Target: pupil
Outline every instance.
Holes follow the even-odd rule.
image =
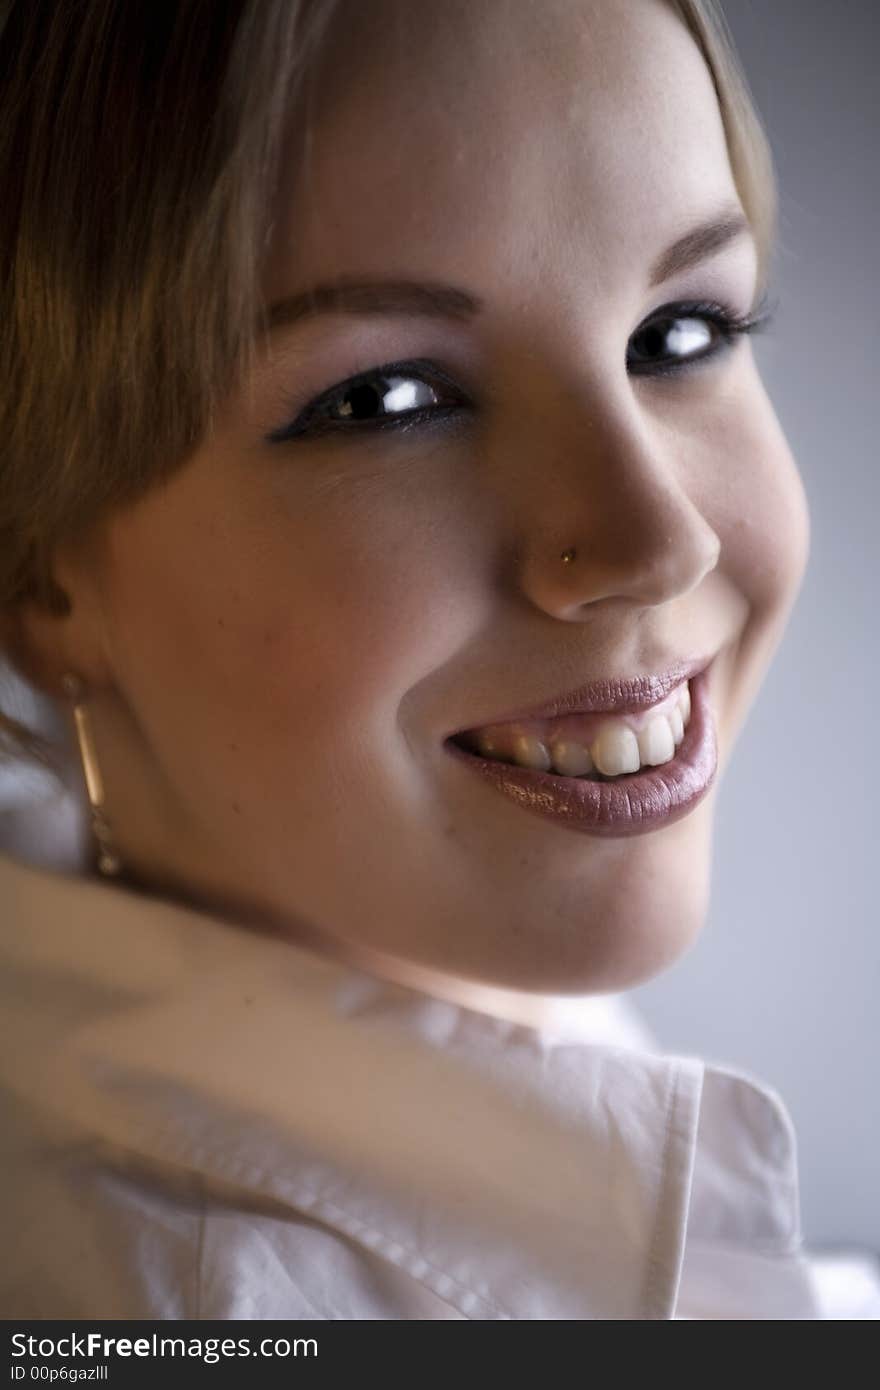
[[[376,406],[380,398],[380,394],[373,385],[363,384],[351,389],[347,394],[350,406],[346,413],[358,419],[369,418]]]
[[[646,347],[647,353],[661,353],[666,335],[666,329],[653,325],[644,330],[643,336]]]

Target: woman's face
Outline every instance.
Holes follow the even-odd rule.
[[[718,334],[665,334],[659,362],[684,361],[673,376],[633,370],[627,345],[661,305],[713,300],[744,316],[756,295],[756,247],[746,231],[652,284],[654,266],[677,239],[739,205],[710,74],[684,26],[661,1],[456,4],[344,6],[310,93],[310,161],[297,156],[303,125],[293,122],[264,287],[272,305],[337,278],[441,285],[480,302],[476,313],[340,305],[278,326],[256,373],[180,473],[112,521],[89,569],[61,571],[81,621],[64,659],[93,677],[96,740],[122,858],[144,879],[280,922],[293,933],[359,948],[374,962],[402,962],[521,990],[581,993],[629,988],[655,975],[691,946],[705,915],[718,776],[692,812],[649,833],[595,836],[548,819],[506,798],[444,747],[447,737],[603,678],[661,673],[679,661],[716,653],[709,687],[721,772],[779,640],[802,577],[809,543],[805,499],[793,460],[759,379],[748,337],[688,365]],[[361,371],[416,359],[397,398],[373,394],[373,419],[437,403],[435,422],[396,432],[345,419],[346,391],[333,402],[339,431],[274,441],[314,398]]]

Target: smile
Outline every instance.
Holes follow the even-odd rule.
[[[648,709],[620,715],[588,714],[562,716],[551,719],[490,726],[464,733],[458,740],[461,746],[484,757],[540,771],[553,771],[568,777],[587,777],[597,780],[638,772],[642,767],[664,765],[673,759],[692,714],[689,683],[685,681],[664,699]]]
[[[649,709],[623,715],[572,715],[523,724],[488,726],[446,740],[445,749],[501,795],[523,809],[583,833],[617,837],[648,833],[673,823],[690,813],[706,795],[717,773],[717,739],[709,695],[710,665]]]

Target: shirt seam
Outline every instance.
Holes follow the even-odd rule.
[[[647,1258],[647,1276],[643,1287],[642,1308],[646,1319],[656,1318],[663,1265],[660,1255],[660,1244],[668,1228],[669,1216],[667,1195],[671,1176],[671,1159],[674,1125],[678,1117],[683,1071],[679,1065],[673,1072],[664,1133],[660,1180],[658,1186],[657,1210],[651,1242]],[[679,1249],[678,1258],[678,1272],[672,1291],[669,1316],[674,1312],[683,1262],[687,1220],[686,1214],[684,1225],[679,1221],[677,1227]],[[695,1128],[690,1139],[691,1166],[687,1180],[688,1194],[691,1184]]]
[[[396,1246],[409,1261],[422,1264],[433,1274],[500,1319],[516,1320],[513,1314],[476,1291],[408,1245],[349,1212],[336,1202],[315,1195],[311,1189],[297,1190],[295,1185],[274,1177],[255,1165],[244,1162],[238,1172],[226,1170],[221,1160],[219,1170],[228,1182],[242,1181],[246,1172],[270,1190],[286,1196],[293,1204],[295,1210],[325,1212],[332,1222],[334,1212],[345,1221],[344,1234],[352,1234],[354,1239],[359,1239],[349,1227],[374,1237],[384,1248],[377,1252],[396,1268],[403,1268],[410,1278],[442,1300],[443,1294],[393,1257],[387,1247]],[[172,1143],[164,1158],[175,1165],[204,1179],[204,1169],[198,1166],[199,1150],[194,1148],[188,1156],[181,1156]],[[203,1204],[197,1248],[197,1316],[201,1314],[202,1301],[204,1234],[207,1215]],[[142,1161],[151,1158],[132,1146],[106,1137],[103,1141],[122,1153],[132,1154]],[[162,1145],[162,1132],[149,1131],[133,1121],[132,1126],[148,1137],[157,1138]],[[376,1247],[365,1240],[360,1240],[364,1249],[376,1253]]]

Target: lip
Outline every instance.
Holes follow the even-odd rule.
[[[458,758],[517,806],[579,832],[602,837],[622,837],[643,834],[671,825],[690,813],[704,799],[715,779],[718,763],[717,738],[709,697],[709,678],[713,663],[691,676],[691,716],[673,760],[605,783],[567,777],[484,758],[449,740],[444,746],[451,756]],[[632,708],[643,708],[647,701]]]
[[[584,713],[634,713],[659,703],[676,687],[705,671],[714,659],[712,654],[690,660],[678,662],[661,674],[642,675],[601,680],[578,688],[542,704],[487,718],[479,723],[452,732],[448,737],[455,738],[486,726]]]

